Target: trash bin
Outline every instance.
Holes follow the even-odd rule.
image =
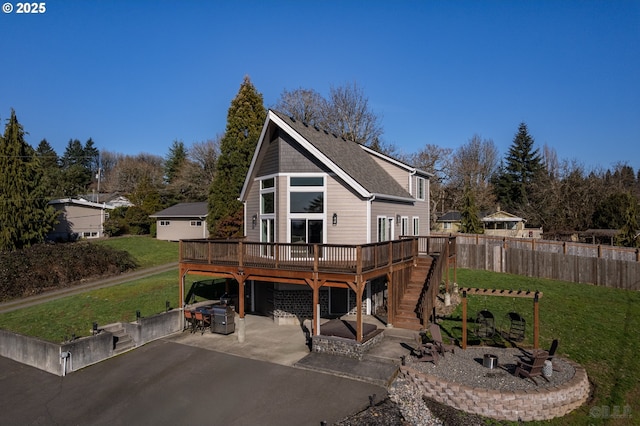
[[[229,334],[234,333],[235,329],[235,313],[233,309],[229,306],[223,305],[214,305],[211,311],[212,313],[211,330],[213,333],[224,334]]]

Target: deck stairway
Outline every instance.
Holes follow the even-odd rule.
[[[124,328],[121,323],[116,323],[104,327],[103,330],[112,333],[113,337],[114,345],[114,349],[113,351],[114,355],[122,353],[135,348],[135,343],[129,334],[127,334]]]
[[[423,328],[421,321],[416,311],[424,287],[429,276],[433,261],[432,256],[419,256],[416,265],[412,268],[410,280],[400,301],[398,310],[396,311],[393,326],[411,330],[419,330]]]

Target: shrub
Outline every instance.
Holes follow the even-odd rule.
[[[135,261],[127,252],[118,250],[108,246],[93,244],[82,242],[60,244],[56,243],[39,244],[25,249],[11,252],[0,252],[0,302],[12,299],[41,293],[46,290],[69,287],[91,278],[121,273],[138,267]]]

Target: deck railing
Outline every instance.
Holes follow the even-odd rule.
[[[398,240],[359,245],[313,244],[272,243],[250,242],[243,240],[182,240],[180,244],[180,263],[198,263],[202,264],[273,269],[296,270],[323,272],[335,272],[359,274],[413,259],[418,253],[418,237]]]

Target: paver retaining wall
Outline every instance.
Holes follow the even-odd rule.
[[[583,367],[569,360],[564,360],[574,367],[576,373],[572,379],[558,386],[539,388],[529,390],[505,391],[467,386],[462,384],[445,381],[441,378],[418,371],[407,366],[401,366],[400,373],[420,390],[424,396],[438,402],[466,412],[500,420],[513,421],[538,421],[561,417],[579,407],[587,401],[590,389],[587,374]]]

